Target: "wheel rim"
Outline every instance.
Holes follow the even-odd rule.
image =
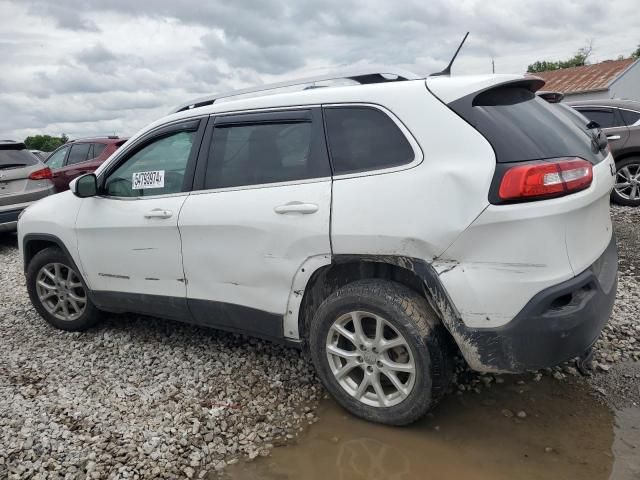
[[[401,403],[411,392],[415,384],[416,370],[414,356],[404,336],[392,325],[382,317],[365,311],[354,311],[341,316],[333,323],[327,335],[326,344],[326,353],[329,365],[335,379],[348,394],[364,404],[375,407],[389,407]]]
[[[616,177],[615,192],[621,197],[628,200],[640,200],[640,163],[636,164],[629,164],[617,170]]]
[[[58,319],[64,321],[72,321],[78,319],[83,313],[86,307],[87,301],[86,293],[79,277],[73,269],[61,263],[50,263],[43,266],[38,272],[36,282],[36,288],[39,300],[45,309],[52,315]]]

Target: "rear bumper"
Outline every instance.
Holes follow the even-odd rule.
[[[465,343],[463,351],[472,368],[485,371],[514,373],[550,367],[581,355],[593,345],[610,316],[616,296],[618,259],[615,240],[613,236],[604,253],[586,270],[572,279],[545,289],[533,297],[513,320],[498,328],[469,328],[462,326],[458,338]]]
[[[17,204],[0,207],[0,232],[15,231],[17,228],[18,219],[21,213],[29,206],[35,202],[34,201],[26,202]]]
[[[0,211],[0,232],[15,231],[17,227],[17,223],[19,215],[25,208],[20,208],[18,209]]]

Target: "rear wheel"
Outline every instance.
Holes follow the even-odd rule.
[[[30,262],[27,268],[27,288],[32,303],[40,315],[50,324],[60,329],[71,331],[84,330],[94,325],[99,319],[99,312],[89,298],[86,287],[74,265],[60,249],[52,247],[43,250],[37,253]]]
[[[616,162],[616,181],[612,195],[612,200],[619,205],[632,206],[640,206],[640,157],[632,157]]]
[[[323,302],[316,313],[311,328],[309,341],[312,358],[323,384],[343,407],[355,415],[368,420],[391,425],[406,425],[422,417],[446,391],[452,375],[452,361],[446,333],[425,299],[414,291],[398,283],[376,279],[358,281],[341,288]]]

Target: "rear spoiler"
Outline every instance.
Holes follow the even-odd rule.
[[[0,141],[0,150],[21,150],[26,149],[26,145],[22,142],[6,141]]]
[[[525,88],[534,93],[541,89],[545,85],[545,81],[541,78],[529,75],[481,75],[479,76],[458,76],[450,77],[444,76],[432,77],[428,77],[426,81],[427,88],[430,92],[444,103],[447,104],[470,95],[477,95],[488,90],[495,88],[509,86]]]

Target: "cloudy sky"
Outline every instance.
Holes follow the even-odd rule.
[[[630,54],[640,42],[638,0],[593,1],[589,0],[518,1],[502,0],[145,0],[0,0],[0,138],[22,139],[27,135],[41,133],[56,135],[64,133],[72,137],[112,134],[130,135],[177,104],[205,94],[304,75],[325,73],[328,69],[353,65],[390,64],[426,74],[443,68],[466,30],[472,33],[454,69],[454,74],[490,73],[492,56],[498,73],[524,72],[533,60],[567,58],[593,38],[594,44],[593,62]]]

